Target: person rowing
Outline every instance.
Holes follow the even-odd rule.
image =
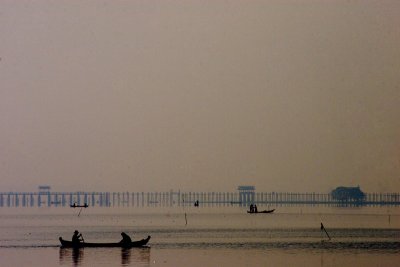
[[[72,238],[72,243],[75,244],[79,244],[80,242],[84,242],[84,240],[82,234],[80,233],[76,230],[75,230],[73,235]]]
[[[125,232],[121,232],[122,240],[119,242],[123,245],[121,246],[130,246],[132,241],[129,235],[128,236]]]

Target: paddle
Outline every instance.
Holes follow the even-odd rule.
[[[331,238],[325,228],[322,222],[321,223],[321,231],[324,230],[326,234],[329,239],[330,241],[331,239]]]

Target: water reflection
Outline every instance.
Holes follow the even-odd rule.
[[[59,253],[59,258],[60,264],[67,264],[72,263],[74,267],[75,266],[80,266],[80,265],[83,260],[84,253],[84,249],[82,248],[60,248]]]
[[[84,252],[83,248],[74,248],[72,251],[72,257],[74,266],[79,266],[80,262],[83,260],[83,256]]]
[[[150,247],[145,247],[143,248],[106,248],[108,249],[100,248],[82,248],[78,249],[68,248],[60,248],[59,253],[59,261],[60,265],[73,266],[92,266],[91,263],[99,263],[106,264],[108,263],[113,266],[116,266],[116,262],[120,261],[120,266],[131,266],[132,264],[136,266],[150,266]]]
[[[150,247],[146,247],[144,248],[122,248],[121,251],[121,266],[129,266],[131,263],[131,257],[135,264],[139,264],[141,265],[148,266],[150,263]]]
[[[133,257],[135,262],[138,263],[144,264],[146,266],[150,265],[150,247],[146,247],[142,248],[133,248],[131,249],[132,253],[132,257]]]
[[[131,250],[130,248],[122,248],[121,251],[121,265],[124,266],[128,265],[130,264]]]

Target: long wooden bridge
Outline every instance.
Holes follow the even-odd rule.
[[[330,193],[313,193],[273,192],[188,192],[174,191],[170,190],[165,192],[54,192],[50,191],[44,192],[0,192],[0,208],[5,207],[68,207],[73,204],[80,205],[86,204],[91,207],[161,207],[184,206],[193,206],[197,200],[200,207],[237,206],[247,206],[253,203],[261,206],[265,205],[288,206],[320,205],[329,206],[400,206],[400,193],[366,193],[364,200],[357,200],[353,199],[341,200],[334,199]]]

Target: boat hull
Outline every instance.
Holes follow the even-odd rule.
[[[276,210],[274,209],[270,210],[266,210],[254,212],[255,211],[247,211],[247,213],[255,214],[262,213],[272,213]]]
[[[65,240],[60,237],[59,238],[61,245],[61,247],[66,248],[68,247],[71,248],[94,247],[119,247],[123,248],[140,247],[146,246],[149,241],[151,237],[149,236],[145,239],[143,239],[138,241],[134,241],[129,244],[115,243],[93,243],[81,242],[77,244],[72,242],[72,241]]]
[[[88,208],[89,206],[87,204],[81,205],[74,204],[69,206],[72,208]]]

